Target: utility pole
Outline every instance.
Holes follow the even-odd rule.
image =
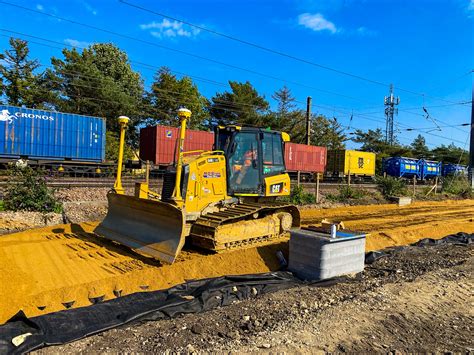
[[[309,145],[310,145],[311,137],[311,112],[312,98],[308,96],[307,99],[306,118],[306,144]]]
[[[390,145],[393,145],[394,141],[394,114],[398,114],[398,110],[395,106],[399,104],[400,100],[399,97],[394,97],[393,90],[393,84],[390,84],[390,96],[385,96],[384,100],[386,120],[386,135],[385,142]]]
[[[469,182],[471,186],[471,189],[474,190],[474,82],[473,84],[472,90],[471,111],[471,116],[470,137],[470,150],[469,169]]]

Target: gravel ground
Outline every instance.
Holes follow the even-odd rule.
[[[40,351],[45,353],[108,352],[140,353],[157,352],[232,352],[236,353],[257,351],[274,352],[372,352],[474,352],[472,337],[473,314],[471,310],[473,282],[473,246],[442,245],[430,247],[410,247],[394,252],[392,256],[380,259],[370,266],[361,274],[345,282],[322,287],[317,284],[298,287],[199,314],[192,314],[169,320],[129,325],[62,346],[47,348]]]

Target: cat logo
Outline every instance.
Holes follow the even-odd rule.
[[[282,188],[282,184],[280,183],[281,184],[277,184],[271,185],[271,193],[274,194],[279,194],[281,192]]]

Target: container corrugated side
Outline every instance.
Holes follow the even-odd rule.
[[[344,174],[372,176],[376,175],[375,174],[375,163],[376,157],[374,153],[354,150],[345,150],[345,157]]]
[[[345,150],[328,150],[327,155],[327,166],[326,170],[329,175],[340,176],[344,175],[345,155]]]
[[[166,126],[157,125],[140,129],[140,156],[142,160],[148,160],[157,165],[167,166],[173,164],[177,155],[179,135],[179,128]],[[214,142],[214,133],[210,132],[193,130],[186,130],[184,149],[185,152],[199,150],[208,151],[212,150]]]
[[[349,174],[354,175],[375,176],[375,162],[376,158],[375,153],[352,150],[338,149],[340,150],[328,150],[327,167],[327,174],[335,176],[344,176]]]
[[[0,157],[21,158],[40,160],[64,160],[102,162],[105,157],[105,120],[98,117],[70,114],[45,110],[31,109],[6,105],[0,105]]]
[[[319,173],[324,173],[326,166],[326,157],[327,151],[326,147],[315,146],[292,143],[285,143],[285,160],[286,170],[291,171],[295,171]]]

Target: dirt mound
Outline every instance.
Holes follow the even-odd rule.
[[[366,251],[379,250],[391,246],[411,244],[422,238],[438,238],[462,231],[470,233],[474,232],[474,200],[450,200],[439,202],[418,202],[402,207],[392,204],[344,207],[327,209],[305,209],[301,211],[303,225],[319,224],[323,218],[344,221],[345,227],[349,229],[363,231],[371,234],[366,239]]]
[[[173,265],[161,265],[155,261],[132,252],[128,249],[91,234],[96,224],[84,223],[48,227],[7,235],[0,237],[0,325],[20,310],[32,316],[74,307],[86,306],[98,301],[136,292],[163,289],[191,279],[199,279],[219,276],[257,273],[277,270],[279,266],[276,254],[277,250],[287,251],[288,243],[284,241],[273,245],[218,254],[206,255],[190,249],[185,250]],[[421,203],[401,208],[393,205],[360,206],[318,210],[303,210],[303,223],[310,224],[319,223],[322,218],[342,219],[348,228],[372,233],[367,240],[367,250],[381,249],[388,246],[407,244],[426,237],[437,238],[461,231],[474,233],[474,200]]]
[[[21,309],[29,316],[37,315],[65,309],[70,306],[77,307],[89,305],[94,302],[140,291],[164,289],[191,279],[199,279],[219,276],[265,272],[278,269],[278,260],[275,255],[278,250],[286,251],[287,243],[274,244],[270,246],[241,250],[220,254],[205,255],[191,250],[182,253],[178,261],[172,265],[161,265],[154,260],[136,254],[125,248],[91,234],[96,224],[92,223],[85,223],[42,228],[0,237],[0,323],[4,322]]]

